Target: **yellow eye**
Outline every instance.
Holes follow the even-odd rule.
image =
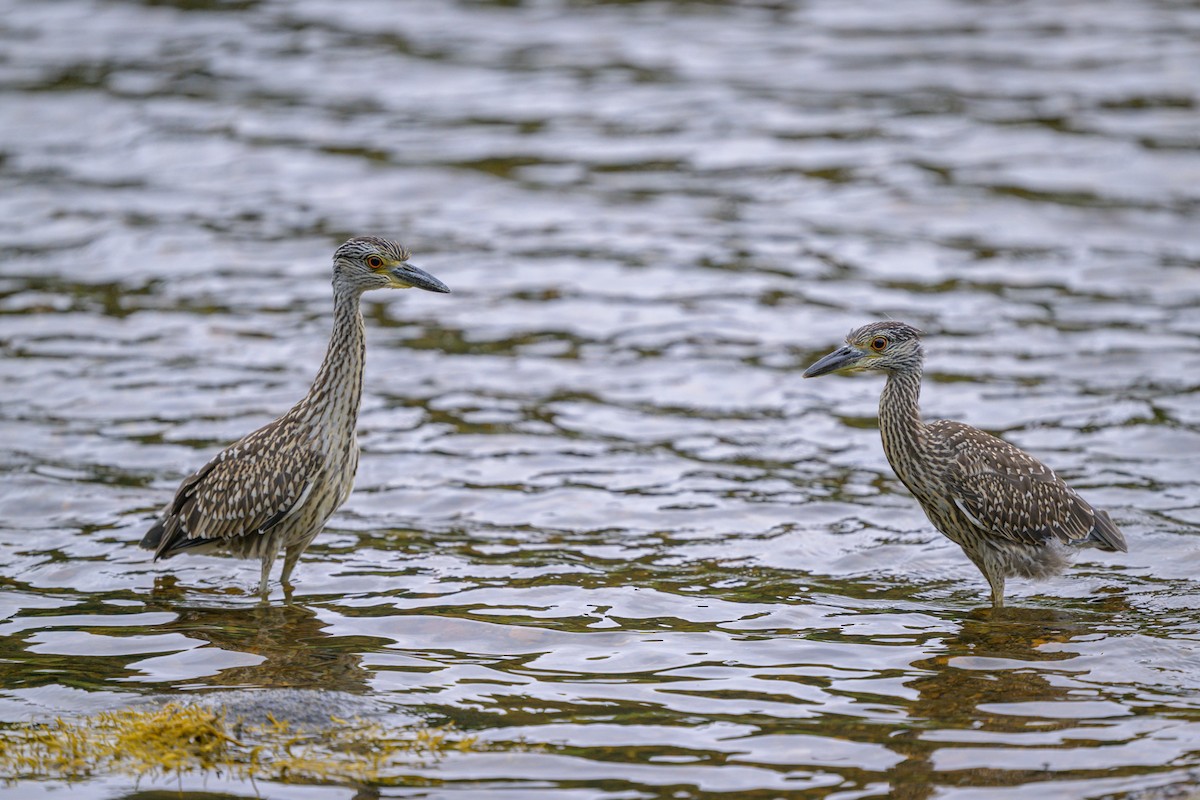
[[[888,341],[885,337],[877,336],[870,343],[871,349],[876,352],[881,352],[888,346]]]
[[[377,255],[371,255],[366,258],[366,264],[371,268],[376,270],[381,268],[385,265],[383,259]]]

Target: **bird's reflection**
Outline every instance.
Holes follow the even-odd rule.
[[[362,652],[371,645],[361,636],[346,638],[331,635],[315,610],[299,603],[226,606],[198,606],[172,602],[164,607],[177,615],[172,621],[156,628],[156,632],[177,633],[205,641],[223,650],[261,656],[264,660],[256,665],[229,667],[199,679],[212,687],[236,687],[308,688],[360,693],[368,692],[372,673],[362,666]],[[156,593],[156,599],[163,599],[162,593]]]
[[[921,800],[939,793],[939,783],[985,788],[1022,784],[1044,776],[1043,764],[1031,762],[1028,769],[997,770],[977,768],[937,774],[932,758],[944,742],[926,737],[921,721],[932,721],[936,730],[967,730],[978,732],[982,742],[986,733],[1028,732],[1033,722],[1039,731],[1076,726],[1077,720],[1054,720],[988,711],[988,705],[1069,700],[1071,689],[1068,681],[1055,681],[1054,662],[1067,662],[1079,655],[1066,647],[1045,647],[1049,644],[1069,645],[1076,637],[1095,634],[1091,614],[1038,609],[1006,608],[1001,615],[986,608],[964,620],[958,634],[942,641],[939,654],[914,662],[912,666],[927,672],[905,684],[918,693],[909,710],[915,726],[893,737],[891,747],[907,759],[891,770],[891,796],[900,800]]]

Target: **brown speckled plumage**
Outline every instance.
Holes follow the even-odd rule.
[[[1006,576],[1044,579],[1063,572],[1073,547],[1094,546],[1107,551],[1127,551],[1125,540],[1106,512],[1093,508],[1046,466],[1012,444],[970,426],[944,419],[925,424],[920,417],[919,404],[923,359],[919,330],[903,323],[888,321],[864,325],[846,337],[846,345],[816,362],[804,373],[807,378],[839,371],[875,370],[886,372],[887,380],[880,399],[879,420],[884,451],[896,474],[916,498],[936,528],[959,545],[989,581],[993,606],[1002,607]]]
[[[234,443],[181,483],[174,497],[139,544],[155,551],[155,560],[186,552],[225,552],[241,558],[260,558],[262,565],[259,593],[266,594],[270,568],[280,550],[286,552],[280,581],[286,586],[297,560],[336,509],[345,501],[351,490],[358,462],[356,426],[361,397],[366,333],[360,309],[361,294],[372,289],[416,287],[437,292],[449,291],[440,281],[407,263],[410,254],[396,242],[374,237],[359,237],[345,242],[334,254],[333,285],[335,313],[333,331],[325,359],[307,395],[284,415]]]

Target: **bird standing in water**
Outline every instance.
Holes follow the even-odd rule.
[[[879,424],[884,451],[897,476],[914,495],[935,527],[962,548],[990,583],[992,607],[1003,607],[1006,576],[1045,579],[1063,572],[1073,548],[1093,546],[1106,551],[1127,551],[1126,540],[1105,511],[1094,509],[1045,465],[1015,446],[971,426],[949,420],[922,422],[918,404],[924,360],[920,330],[903,323],[885,320],[860,327],[847,335],[845,345],[817,361],[804,372],[806,379],[836,372],[869,370],[884,372],[887,378],[879,403]]]
[[[183,553],[225,552],[241,558],[261,559],[260,595],[266,596],[271,566],[280,550],[285,552],[280,583],[290,589],[289,577],[302,553],[351,491],[359,455],[355,432],[361,399],[366,331],[360,308],[361,295],[369,290],[418,288],[443,294],[450,291],[441,281],[409,263],[409,252],[396,242],[376,237],[360,237],[347,240],[333,255],[334,326],[326,356],[307,395],[281,417],[237,441],[183,481],[155,524],[139,543],[141,547],[155,551],[155,560]]]

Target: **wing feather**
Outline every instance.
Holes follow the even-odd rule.
[[[285,520],[304,505],[317,482],[323,459],[304,441],[294,421],[284,417],[248,435],[220,453],[195,473],[184,480],[156,523],[143,538],[141,547],[155,550],[155,558],[166,558],[184,550],[222,545],[242,537],[262,535]]]
[[[960,423],[943,420],[930,425],[950,449],[946,477],[954,505],[975,525],[991,533],[1019,543],[1037,545],[1056,540],[1069,544],[1095,544],[1106,549],[1124,549],[1124,539],[1105,513],[1096,511],[1049,468],[1017,447],[977,429]]]

